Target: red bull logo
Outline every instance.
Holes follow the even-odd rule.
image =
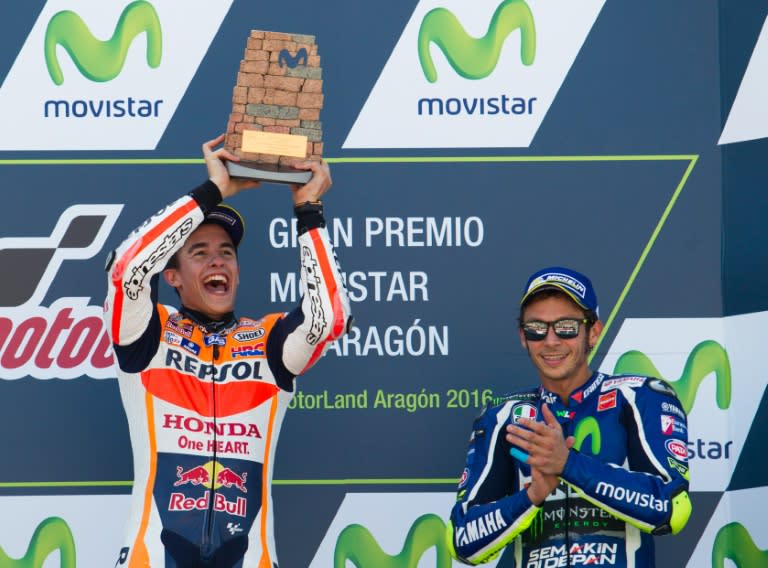
[[[172,512],[183,512],[195,510],[205,511],[210,508],[210,498],[211,491],[206,490],[203,496],[198,498],[188,497],[182,493],[172,493],[170,496],[168,510]],[[239,497],[234,500],[228,500],[222,493],[216,493],[213,500],[213,510],[240,517],[245,518],[247,513],[247,500],[243,497]]]
[[[216,475],[216,485],[223,486],[228,488],[235,487],[244,493],[248,493],[245,485],[247,474],[247,472],[243,472],[242,477],[229,468],[225,468]]]
[[[176,486],[185,485],[189,483],[193,485],[204,485],[210,487],[211,483],[211,477],[209,471],[203,466],[196,466],[184,472],[183,467],[177,466],[177,474],[178,480],[173,484]]]
[[[221,487],[230,488],[234,487],[243,493],[247,493],[246,482],[247,476],[247,472],[239,474],[230,468],[222,466],[219,462],[214,461],[210,461],[202,465],[198,465],[186,470],[180,466],[177,466],[177,479],[173,484],[174,487],[190,484],[196,486],[201,485],[213,489],[218,489]]]

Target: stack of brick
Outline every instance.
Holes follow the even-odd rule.
[[[307,136],[307,159],[321,159],[323,150],[320,112],[323,104],[322,83],[322,70],[314,36],[276,32],[253,30],[248,38],[244,58],[241,62],[233,95],[233,105],[227,128],[225,147],[243,160],[274,164],[284,164],[297,158],[247,152],[242,151],[242,132],[246,130],[259,130],[276,133]]]

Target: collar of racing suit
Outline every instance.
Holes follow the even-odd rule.
[[[188,308],[182,305],[179,310],[180,313],[201,328],[204,333],[220,333],[230,329],[238,323],[233,311],[225,314],[219,319],[214,320],[202,313]]]
[[[574,390],[569,396],[567,401],[561,399],[560,395],[546,389],[540,385],[540,397],[550,405],[558,401],[567,406],[582,404],[584,400],[597,390],[606,375],[594,370],[585,383]]]

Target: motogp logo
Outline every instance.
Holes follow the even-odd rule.
[[[81,204],[71,206],[62,213],[50,235],[31,237],[7,237],[0,239],[0,267],[3,273],[3,286],[0,292],[0,364],[3,369],[2,379],[15,379],[28,376],[41,379],[56,378],[68,379],[85,375],[95,378],[114,378],[111,343],[104,327],[102,306],[89,304],[90,297],[67,297],[55,299],[48,307],[42,305],[64,261],[89,259],[100,252],[124,206],[115,204]]]

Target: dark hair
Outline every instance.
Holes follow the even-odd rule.
[[[587,330],[599,319],[595,311],[591,310],[587,310],[577,304],[573,300],[567,293],[555,288],[548,288],[538,292],[526,299],[526,300],[520,307],[518,318],[518,325],[522,327],[523,319],[523,315],[526,308],[534,299],[546,299],[552,297],[561,297],[567,299],[581,310],[584,316],[588,321],[586,325]]]
[[[165,266],[165,269],[179,269],[179,255],[182,249],[179,249],[169,258]],[[223,228],[221,224],[214,221],[212,221],[205,219],[198,227],[205,225],[212,225],[219,226]],[[236,257],[238,256],[238,246],[235,246],[233,241],[234,252]],[[231,241],[232,239],[231,235],[227,232],[229,237]]]
[[[179,251],[178,251],[172,255],[168,260],[166,264],[164,269],[178,269],[179,265],[178,258]]]

